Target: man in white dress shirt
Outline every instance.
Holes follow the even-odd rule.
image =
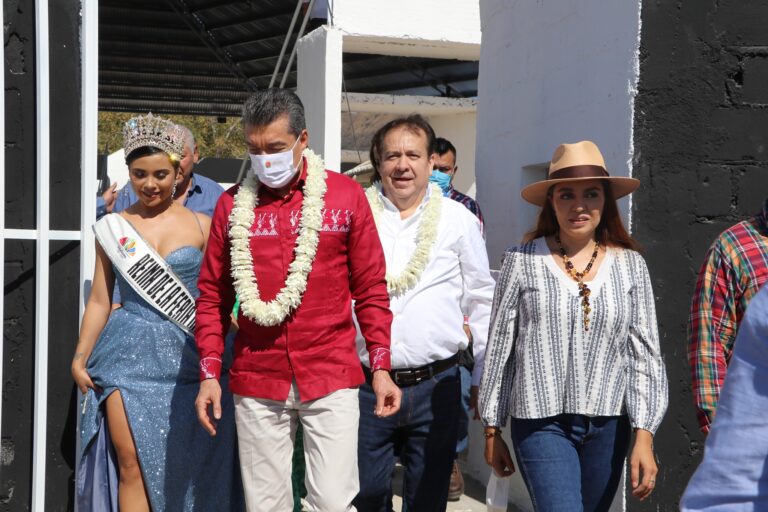
[[[360,390],[360,421],[359,444],[360,493],[354,503],[359,511],[391,511],[391,477],[397,457],[405,468],[403,495],[404,511],[445,511],[450,475],[453,463],[461,404],[457,352],[467,347],[468,341],[462,325],[463,316],[468,316],[473,337],[476,362],[472,382],[477,386],[481,377],[494,286],[478,219],[461,204],[443,197],[439,188],[428,183],[434,164],[435,131],[420,115],[392,120],[377,132],[372,141],[371,158],[379,180],[367,192],[384,251],[393,318],[391,350],[393,378],[403,391],[401,411],[388,419],[374,416],[375,397],[369,381]],[[357,336],[362,365],[368,365],[368,356],[362,339]]]

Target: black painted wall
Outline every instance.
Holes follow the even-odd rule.
[[[693,404],[686,338],[688,310],[696,276],[710,242],[724,229],[759,210],[768,193],[768,35],[765,24],[768,19],[768,4],[762,0],[707,0],[664,2],[646,0],[642,2],[642,23],[639,88],[635,106],[635,150],[634,175],[644,183],[633,199],[633,232],[644,246],[655,290],[662,344],[670,380],[670,408],[655,441],[661,465],[656,490],[651,500],[641,504],[628,497],[628,510],[678,511],[679,498],[702,455],[703,437],[699,432]]]
[[[35,337],[35,241],[6,241],[4,294],[5,300],[3,341],[2,452],[0,459],[0,512],[30,510],[31,494]],[[75,458],[75,395],[68,364],[77,338],[80,243],[63,241],[50,244],[49,347],[45,511],[73,510],[72,484]],[[35,229],[36,157],[35,20],[34,0],[4,0],[5,44],[5,103],[6,223],[7,228]],[[49,3],[50,101],[50,134],[51,230],[80,230],[80,85],[79,0],[56,0]]]
[[[5,268],[3,325],[2,466],[0,473],[0,510],[7,511],[27,510],[31,501],[31,470],[34,352],[34,323],[35,307],[34,282],[35,243],[31,241],[6,241],[5,246]],[[5,42],[5,160],[6,228],[31,229],[35,228],[35,51],[34,47],[35,37],[34,2],[30,0],[4,1]]]

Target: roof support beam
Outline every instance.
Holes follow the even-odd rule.
[[[203,43],[207,45],[222,62],[228,66],[234,75],[242,80],[245,87],[249,90],[256,90],[257,88],[239,68],[228,52],[220,47],[218,43],[206,29],[200,20],[188,7],[185,0],[166,0],[173,10],[180,14],[191,29],[197,33]]]

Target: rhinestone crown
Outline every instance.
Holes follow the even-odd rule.
[[[148,115],[135,117],[126,122],[123,128],[124,150],[126,156],[136,149],[145,146],[152,146],[160,149],[167,153],[180,159],[183,153],[185,142],[185,134],[182,128],[170,121],[149,113]]]

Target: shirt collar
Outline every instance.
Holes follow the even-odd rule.
[[[192,186],[190,186],[189,191],[188,189],[187,196],[188,198],[194,195],[195,194],[201,193],[203,192],[202,187],[198,184],[196,179],[195,178],[194,174],[192,174],[191,177]]]
[[[385,196],[383,192],[383,187],[379,191],[380,197],[385,210],[391,213],[397,213],[399,216],[399,209]],[[419,213],[423,210],[431,195],[431,188],[428,183],[426,192],[419,206],[413,216],[420,214]]]

